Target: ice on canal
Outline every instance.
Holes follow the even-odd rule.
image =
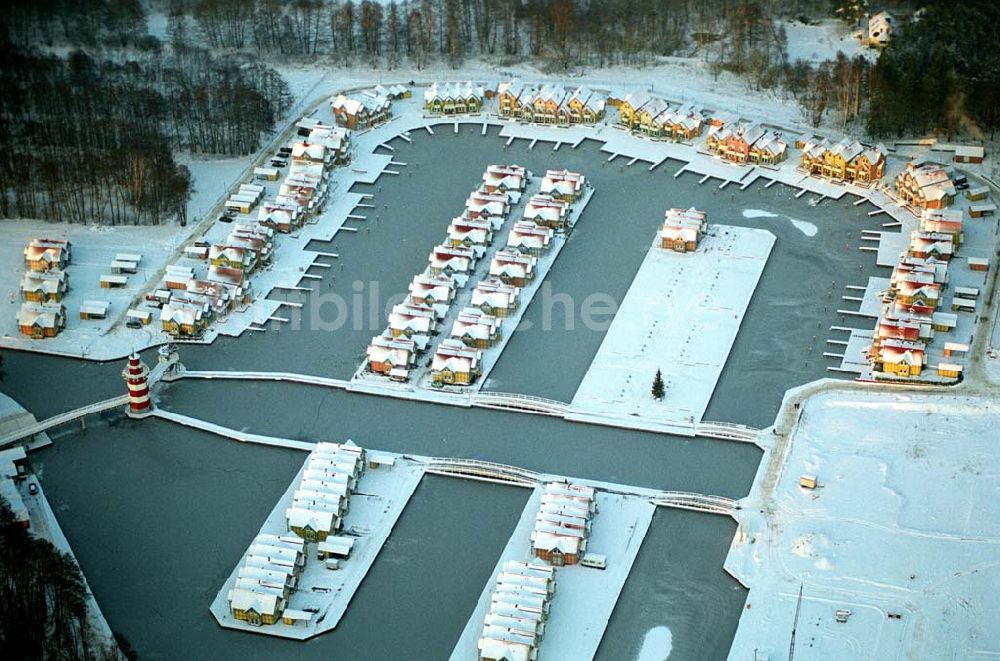
[[[695,252],[682,254],[660,248],[655,241],[643,262],[594,359],[574,397],[567,419],[650,429],[693,436],[693,425],[702,420],[776,238],[766,230],[712,224]],[[662,402],[651,398],[651,387],[656,370],[661,370],[667,391]]]

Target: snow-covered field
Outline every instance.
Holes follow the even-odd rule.
[[[695,252],[683,254],[660,248],[657,237],[644,260],[593,361],[573,399],[569,420],[620,420],[625,427],[646,423],[664,426],[675,432],[693,434],[692,424],[701,421],[775,241],[774,235],[764,230],[710,224],[709,229]],[[649,391],[657,368],[662,371],[667,393],[662,401],[653,400]]]
[[[766,653],[771,660],[786,659],[801,588],[795,652],[806,658],[841,659],[928,659],[993,658],[1000,655],[999,603],[1000,569],[996,559],[1000,536],[1000,461],[996,445],[1000,413],[993,400],[957,395],[860,392],[832,392],[818,395],[801,405],[799,421],[773,493],[765,487],[770,481],[766,456],[756,482],[739,515],[741,525],[725,568],[751,589],[729,658],[752,658],[753,649]],[[811,490],[798,486],[801,474],[817,475],[819,488]],[[835,622],[836,610],[851,611],[845,623]]]
[[[828,19],[809,25],[796,21],[788,21],[779,23],[785,29],[787,37],[787,54],[789,63],[802,60],[812,63],[835,59],[838,52],[843,52],[850,60],[860,54],[874,60],[877,56],[877,50],[864,47],[854,35],[858,30],[848,30],[842,20]]]

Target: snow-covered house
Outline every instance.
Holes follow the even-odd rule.
[[[906,253],[914,258],[927,259],[932,258],[938,261],[949,261],[953,255],[955,246],[950,235],[946,234],[928,233],[917,230],[911,233],[911,240]]]
[[[881,48],[887,46],[891,39],[895,28],[896,22],[895,18],[885,10],[869,16],[866,45],[873,47]]]
[[[662,118],[663,134],[675,140],[690,140],[701,134],[704,122],[700,108],[691,104],[684,104],[670,111]]]
[[[533,552],[535,556],[556,566],[573,565],[578,562],[586,551],[591,525],[591,520],[595,512],[595,493],[593,488],[566,482],[549,482],[545,487],[531,537]]]
[[[523,220],[514,224],[508,235],[507,247],[527,255],[540,256],[548,249],[555,232],[551,227],[536,224],[532,221]]]
[[[500,318],[507,318],[519,307],[520,288],[507,284],[496,278],[492,278],[479,282],[472,293],[471,305],[490,315]]]
[[[492,243],[493,233],[493,225],[489,220],[481,218],[475,218],[455,217],[447,229],[447,244],[452,247],[483,247]]]
[[[303,219],[302,206],[294,201],[282,201],[273,200],[264,202],[258,210],[257,223],[282,233],[288,233],[301,225]]]
[[[16,318],[19,330],[22,335],[37,339],[56,337],[66,324],[66,314],[65,307],[59,303],[46,303],[24,302],[16,314]]]
[[[391,117],[391,100],[387,97],[374,93],[364,93],[351,97],[340,94],[332,100],[331,104],[335,120],[338,125],[351,129],[366,129],[385,121]]]
[[[941,295],[941,285],[932,282],[928,283],[916,273],[901,278],[894,283],[895,304],[901,309],[923,315],[931,314],[937,309]]]
[[[688,252],[696,250],[698,244],[707,226],[706,213],[692,207],[688,209],[673,208],[666,210],[664,222],[659,231],[660,247],[678,252]]]
[[[827,140],[811,138],[803,142],[800,166],[810,174],[840,180],[867,182],[875,181],[882,178],[886,161],[884,147],[880,144],[872,148],[867,148],[859,142],[846,137],[831,145]]]
[[[291,159],[293,163],[325,165],[331,158],[323,144],[299,141],[292,143]]]
[[[479,661],[534,661],[537,657],[538,649],[545,627],[550,600],[555,592],[555,574],[553,568],[542,565],[517,561],[506,561],[497,576],[495,588],[491,596],[489,610],[484,619],[483,631],[477,643]]]
[[[963,228],[964,214],[963,209],[922,209],[919,229],[924,233],[948,234],[957,248],[963,240]]]
[[[71,262],[71,244],[67,239],[31,239],[23,253],[27,270],[38,272],[63,269]]]
[[[656,97],[653,97],[636,112],[636,121],[638,130],[644,134],[653,137],[658,137],[664,134],[664,124],[670,110],[669,106],[666,101]]]
[[[414,341],[408,338],[394,338],[381,335],[373,338],[366,351],[369,362],[369,367],[372,372],[386,376],[398,381],[406,381],[409,376],[409,371],[416,363],[416,345]]]
[[[541,194],[568,201],[576,200],[581,195],[585,182],[585,176],[579,173],[566,170],[547,170],[541,184]]]
[[[912,377],[919,376],[926,361],[925,345],[921,342],[910,342],[902,340],[886,339],[879,346],[877,350],[870,353],[869,358],[875,371],[899,377]]]
[[[486,193],[477,191],[471,193],[465,204],[465,214],[471,218],[505,217],[509,210],[509,201],[506,194],[498,193]]]
[[[389,316],[389,330],[392,337],[397,338],[401,337],[410,338],[417,336],[428,336],[435,332],[437,327],[437,317],[431,306],[406,304],[395,304]]]
[[[757,123],[741,123],[734,125],[727,125],[710,132],[706,142],[706,146],[724,159],[739,163],[747,163],[750,159],[750,149],[752,145],[766,135],[766,130]]]
[[[60,302],[68,290],[69,286],[68,274],[63,270],[40,271],[33,271],[29,270],[25,274],[20,283],[21,296],[23,300],[33,302]]]
[[[518,287],[523,287],[534,278],[537,261],[537,257],[522,254],[514,250],[502,249],[495,253],[489,268],[489,274],[498,278],[506,284]]]
[[[570,124],[594,124],[604,119],[607,100],[605,95],[594,91],[589,88],[581,86],[572,92],[563,107],[563,123]]]
[[[651,102],[654,98],[644,91],[636,91],[626,95],[619,105],[619,123],[626,128],[631,129],[637,128],[639,124],[638,114],[647,104]]]
[[[898,175],[895,182],[898,195],[906,202],[922,208],[937,209],[943,208],[951,204],[956,194],[956,189],[947,171],[939,166],[931,163],[917,165],[912,162],[907,164],[906,169]]]
[[[475,307],[469,307],[462,310],[453,324],[450,337],[460,340],[467,346],[479,349],[485,349],[493,346],[501,339],[501,318],[485,313],[480,309]]]
[[[750,161],[757,164],[774,165],[785,160],[787,153],[787,144],[782,138],[780,134],[772,131],[767,133],[753,144],[750,148],[749,157]]]
[[[350,443],[342,444],[319,442],[309,456],[301,479],[290,506],[286,511],[287,528],[307,542],[322,542],[339,530],[348,507],[349,497],[363,470],[365,453],[363,449]]]
[[[478,113],[482,108],[484,96],[484,91],[482,85],[475,85],[470,80],[463,84],[459,82],[439,84],[435,81],[424,93],[424,109],[428,112],[447,115],[470,113]]]
[[[532,93],[531,88],[516,82],[501,82],[498,87],[498,99],[499,113],[500,117],[516,118],[520,117],[522,108],[524,101],[521,97],[526,97]]]
[[[292,537],[261,533],[252,542],[243,563],[239,568],[236,583],[228,595],[229,607],[234,618],[256,626],[277,624],[279,619],[288,623],[308,614],[287,609],[288,598],[297,584],[305,562],[305,549],[302,540]]]
[[[431,275],[438,276],[442,275],[451,276],[458,274],[467,274],[475,267],[476,255],[474,249],[463,246],[454,247],[447,245],[434,246],[428,258]]]
[[[483,190],[489,193],[513,191],[522,191],[526,183],[526,171],[524,167],[516,165],[490,165],[484,173],[482,186]]]
[[[446,385],[468,385],[474,382],[482,373],[482,351],[465,345],[460,339],[443,339],[440,344],[432,360],[432,383]]]
[[[160,311],[161,328],[173,337],[191,337],[200,334],[207,326],[207,321],[203,307],[190,304],[172,299],[170,303],[164,304]]]
[[[565,226],[569,210],[569,204],[566,200],[557,199],[549,195],[533,195],[525,206],[523,218],[537,224],[556,229],[560,229]]]
[[[454,298],[456,290],[456,282],[448,276],[430,276],[423,274],[419,274],[413,278],[408,287],[410,302],[415,305],[423,305],[430,306],[440,304],[450,304]]]
[[[520,117],[522,121],[547,124],[557,124],[564,115],[563,108],[564,104],[567,99],[567,93],[561,85],[544,85],[539,89],[521,97],[522,103]]]
[[[237,269],[241,271],[248,272],[256,266],[256,255],[253,251],[242,247],[217,244],[213,244],[209,250],[209,262],[214,266],[233,269]]]

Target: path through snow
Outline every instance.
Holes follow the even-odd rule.
[[[817,235],[818,229],[815,224],[805,221],[763,210],[755,209],[744,209],[742,213],[743,217],[747,219],[751,219],[763,217],[766,218],[775,218],[780,217],[788,220],[800,231],[809,238]]]

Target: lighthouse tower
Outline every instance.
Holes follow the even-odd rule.
[[[121,375],[126,381],[129,397],[129,414],[134,415],[148,412],[152,405],[149,394],[148,377],[148,369],[137,354],[134,352],[129,356],[127,365]]]

